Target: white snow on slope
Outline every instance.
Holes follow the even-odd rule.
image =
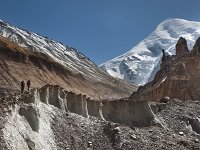
[[[46,37],[41,36],[35,33],[20,29],[5,22],[1,20],[0,21],[0,36],[1,36],[8,39],[24,48],[26,48],[34,52],[45,54],[45,55],[50,57],[51,58],[56,62],[62,65],[68,69],[76,73],[81,73],[87,77],[92,78],[96,80],[104,80],[105,76],[105,73],[98,68],[93,62],[80,52],[75,49],[62,44]]]
[[[153,70],[159,63],[162,57],[162,49],[164,49],[166,53],[170,54],[175,54],[175,46],[180,36],[186,38],[188,45],[189,49],[191,50],[196,40],[200,35],[200,22],[196,22],[179,19],[167,19],[158,25],[156,29],[146,38],[126,53],[111,60],[104,63],[99,66],[100,68],[108,73],[113,76],[124,80],[138,84],[144,84],[148,82],[150,77],[153,79],[151,76]]]

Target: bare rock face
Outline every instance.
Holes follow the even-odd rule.
[[[87,118],[91,116],[97,117],[103,120],[111,121],[117,123],[122,123],[127,125],[131,127],[137,126],[141,127],[142,126],[148,126],[154,120],[154,116],[149,106],[147,101],[132,101],[128,99],[105,100],[94,100],[81,94],[77,94],[72,92],[64,91],[64,89],[58,86],[56,86],[46,85],[39,90],[39,94],[35,94],[35,96],[40,95],[40,101],[46,104],[49,104],[54,106],[64,111],[71,112],[81,115]]]
[[[200,134],[200,119],[198,118],[189,118],[189,122],[193,130],[194,131],[199,134]]]
[[[179,56],[183,55],[187,52],[189,52],[186,39],[182,37],[180,37],[176,45],[176,55]]]
[[[200,71],[200,56],[195,54],[194,51],[198,52],[199,47],[200,43],[200,38],[198,38],[193,50],[190,52],[188,52],[186,41],[184,38],[180,38],[176,46],[177,54],[176,56],[171,56],[171,57],[164,60],[161,65],[161,69],[157,72],[153,81],[149,83],[144,86],[139,88],[137,92],[134,92],[131,96],[132,99],[137,99],[141,97],[143,97],[148,100],[153,101],[158,101],[162,100],[163,97],[175,98],[183,100],[199,100],[200,98],[200,75],[199,77]]]
[[[199,37],[196,42],[193,48],[193,52],[197,54],[200,52],[200,37]]]

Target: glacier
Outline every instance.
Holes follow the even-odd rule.
[[[101,69],[113,76],[127,81],[133,83],[140,85],[143,85],[148,82],[152,80],[157,71],[158,71],[162,56],[162,49],[166,50],[165,51],[166,55],[175,55],[175,46],[179,38],[179,37],[183,37],[187,40],[188,48],[191,50],[196,40],[200,35],[200,22],[189,21],[187,20],[175,18],[169,18],[160,23],[157,27],[151,34],[138,44],[129,51],[98,66],[101,68]]]

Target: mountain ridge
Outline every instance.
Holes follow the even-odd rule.
[[[141,85],[147,83],[151,76],[153,71],[156,66],[159,66],[162,55],[162,49],[164,49],[167,55],[171,55],[175,54],[175,46],[176,42],[180,36],[187,38],[189,49],[192,49],[192,46],[200,34],[200,22],[189,21],[182,19],[175,18],[171,19],[169,18],[160,23],[152,33],[140,42],[129,51],[119,56],[114,58],[111,60],[99,65],[100,68],[111,75],[130,82]]]
[[[199,59],[200,47],[200,37],[197,39],[191,51],[188,50],[187,46],[187,42],[185,38],[181,37],[180,37],[176,45],[176,55],[174,55],[170,57],[165,55],[165,53],[164,53],[162,58],[162,62],[160,66],[160,70],[157,72],[154,79],[143,86],[139,87],[137,92],[134,92],[130,97],[133,99],[138,99],[142,97],[143,98],[150,101],[161,101],[167,97],[187,101],[189,100],[198,101],[200,96],[199,94],[200,86],[198,80],[199,82],[199,76],[200,68],[199,70],[200,63]]]
[[[2,58],[0,61],[0,74],[1,78],[0,83],[0,88],[5,88],[19,90],[20,88],[20,81],[30,78],[32,82],[32,86],[36,88],[41,87],[47,84],[58,85],[64,88],[72,91],[77,93],[81,93],[89,96],[90,97],[95,97],[98,99],[107,97],[108,98],[114,93],[113,97],[117,98],[129,96],[136,87],[125,82],[121,80],[116,79],[99,69],[98,66],[83,54],[77,50],[73,48],[64,45],[53,40],[39,35],[35,33],[23,30],[16,27],[7,23],[0,21],[0,58]]]

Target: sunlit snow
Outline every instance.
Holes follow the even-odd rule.
[[[191,50],[196,40],[200,35],[200,23],[198,22],[189,21],[181,19],[167,19],[158,25],[156,29],[146,38],[126,53],[100,65],[100,68],[115,77],[122,79],[138,84],[144,84],[150,80],[149,77],[154,78],[151,75],[154,69],[159,63],[162,57],[162,48],[169,55],[175,54],[175,46],[180,36],[186,38],[188,44],[188,48]]]

